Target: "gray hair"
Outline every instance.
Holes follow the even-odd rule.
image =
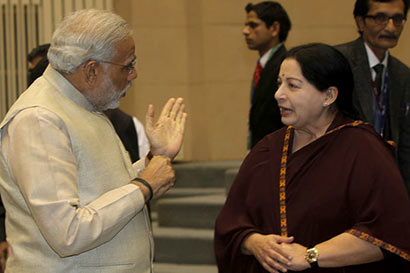
[[[51,66],[59,72],[70,74],[75,72],[79,66],[90,60],[105,61],[110,61],[116,52],[116,45],[122,40],[132,34],[130,27],[124,19],[117,15],[109,11],[103,10],[88,9],[75,12],[64,18],[53,34],[50,48],[48,52],[48,58]]]

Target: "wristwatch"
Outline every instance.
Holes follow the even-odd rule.
[[[318,251],[315,247],[313,247],[308,249],[307,248],[305,258],[306,260],[310,265],[313,269],[319,268],[318,263],[319,252]]]

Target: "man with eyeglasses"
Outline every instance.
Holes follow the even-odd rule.
[[[336,47],[347,57],[354,74],[355,85],[353,96],[353,102],[359,118],[372,124],[381,136],[396,147],[396,157],[410,196],[410,71],[408,67],[390,54],[389,49],[396,46],[406,21],[409,5],[409,0],[357,0],[354,9],[354,17],[361,37],[356,40]]]
[[[110,120],[129,154],[133,163],[146,156],[149,151],[149,142],[146,136],[144,128],[142,124],[137,118],[126,113],[119,108],[107,109],[104,112]],[[45,45],[40,45],[35,48],[29,53],[27,58],[29,62],[28,85],[32,84],[35,80],[43,74],[49,63],[48,60],[47,55],[50,44],[43,44]],[[127,65],[111,63],[113,62],[101,61],[102,62],[120,66],[129,71],[133,70],[136,65],[136,58],[135,55]]]
[[[286,49],[284,43],[291,28],[291,22],[286,12],[279,3],[271,1],[267,1],[256,4],[249,3],[245,8],[247,15],[243,32],[247,46],[251,50],[256,50],[259,55],[251,86],[251,106],[249,116],[249,131],[248,148],[250,149],[266,135],[282,127],[283,126],[278,106],[274,96],[277,89],[277,81],[280,65],[285,57],[286,53]]]
[[[154,110],[152,105],[148,106],[146,129],[151,151],[147,156],[133,164],[110,122],[102,111],[118,107],[121,98],[137,75],[135,68],[135,46],[130,26],[119,16],[109,11],[93,10],[80,10],[66,17],[54,32],[48,54],[49,65],[42,76],[33,83],[15,102],[0,125],[0,192],[7,213],[6,222],[7,239],[11,250],[6,266],[6,273],[30,272],[43,273],[49,272],[64,273],[91,272],[121,273],[138,272],[153,272],[153,241],[150,222],[145,204],[153,198],[158,198],[175,184],[175,175],[171,162],[181,148],[186,117],[182,98],[168,100],[159,117],[158,121],[154,123]]]
[[[149,151],[149,142],[145,133],[144,128],[141,122],[135,117],[129,115],[120,109],[119,107],[107,109],[104,112],[110,120],[113,125],[115,130],[123,143],[129,154],[133,163],[146,156]],[[135,70],[136,62],[136,55],[128,62],[130,63],[124,65],[111,62],[107,61],[100,61],[100,62],[118,66],[122,67],[122,69],[131,73]]]

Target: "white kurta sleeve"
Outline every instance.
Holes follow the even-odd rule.
[[[143,195],[138,187],[124,180],[124,186],[111,190],[88,204],[81,207],[77,187],[78,180],[76,160],[72,150],[69,136],[62,121],[54,114],[46,110],[38,108],[32,108],[21,111],[3,130],[1,142],[1,147],[13,179],[18,186],[30,212],[43,236],[50,246],[62,257],[78,254],[96,247],[110,240],[144,207],[145,203]],[[139,168],[143,168],[145,163],[139,163]],[[94,182],[90,181],[90,186]]]

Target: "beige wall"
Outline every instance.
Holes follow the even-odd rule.
[[[248,1],[244,0],[115,0],[115,10],[132,24],[137,47],[138,69],[138,77],[120,107],[144,121],[146,108],[149,103],[154,103],[158,113],[168,97],[184,96],[189,115],[187,123],[185,142],[180,158],[184,160],[211,160],[242,159],[246,154],[247,120],[249,105],[249,93],[250,83],[257,56],[256,52],[247,50],[241,31],[245,17],[244,7]],[[324,42],[330,44],[336,44],[355,39],[357,34],[352,15],[354,0],[333,1],[329,0],[281,0],[280,2],[288,12],[293,25],[286,44],[287,48],[309,42]],[[404,29],[399,46],[391,52],[410,66],[410,29],[407,25]]]

